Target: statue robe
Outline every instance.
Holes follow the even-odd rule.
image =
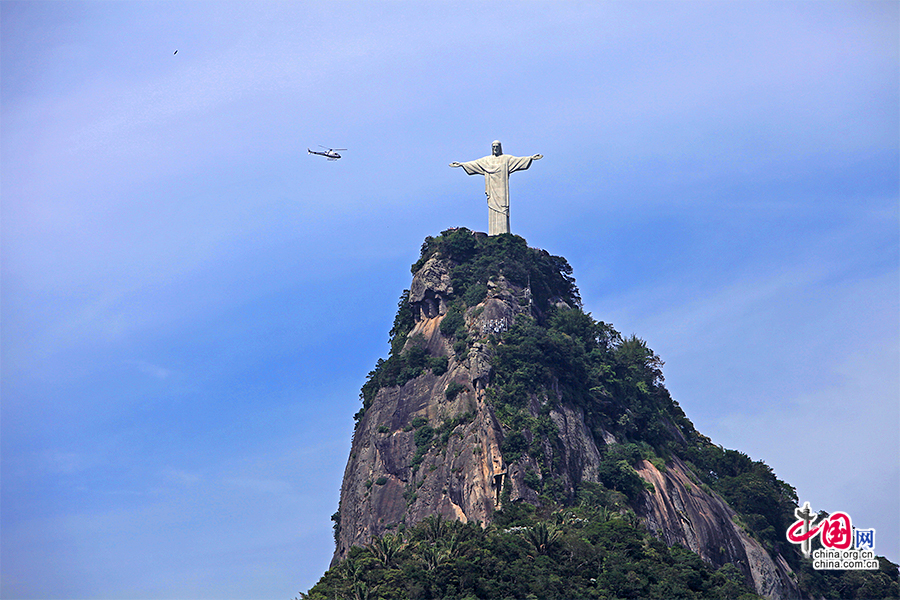
[[[462,167],[468,175],[485,175],[485,190],[489,212],[489,223],[488,236],[504,233],[510,233],[509,214],[509,173],[529,169],[534,157],[517,157],[504,154],[499,156],[490,155],[474,161],[460,163]]]

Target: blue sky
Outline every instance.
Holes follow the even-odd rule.
[[[2,403],[0,411],[0,596],[7,598],[290,598],[314,584],[332,557],[331,523],[365,375],[383,355],[397,302],[424,237],[454,226],[487,230],[483,182],[447,165],[487,155],[495,138],[510,155],[544,154],[544,159],[511,178],[512,231],[572,263],[587,312],[643,339],[666,361],[666,384],[700,431],[720,444],[765,461],[816,510],[847,511],[857,527],[876,528],[876,551],[900,561],[900,210],[900,6],[895,2],[737,2],[159,3],[3,2],[0,6],[0,125],[2,129]],[[319,144],[348,149],[338,163],[305,154]]]

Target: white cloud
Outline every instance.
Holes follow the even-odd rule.
[[[274,494],[283,494],[291,491],[292,487],[288,482],[274,479],[244,478],[228,478],[224,480],[227,485],[242,489],[255,494],[265,495]]]
[[[172,371],[166,368],[156,365],[144,360],[130,360],[125,362],[133,365],[138,368],[139,371],[151,377],[161,380],[168,379],[172,373]]]
[[[162,477],[166,480],[175,483],[179,486],[188,487],[194,487],[203,482],[204,478],[199,473],[177,468],[170,467],[163,470]]]
[[[261,594],[275,579],[311,586],[326,566],[331,551],[329,516],[335,508],[358,387],[380,348],[421,238],[452,225],[483,226],[483,197],[475,181],[459,181],[446,162],[487,154],[489,141],[499,136],[511,152],[532,152],[547,156],[513,196],[535,200],[517,209],[514,225],[529,216],[536,240],[554,254],[569,254],[586,300],[604,303],[593,315],[640,336],[667,361],[667,382],[689,417],[718,442],[770,460],[778,475],[794,484],[785,440],[810,406],[830,406],[837,416],[864,429],[882,408],[892,383],[877,378],[892,366],[878,358],[896,342],[896,196],[877,204],[858,197],[846,211],[830,210],[819,221],[796,216],[822,210],[803,156],[834,151],[841,167],[897,148],[897,9],[892,5],[524,3],[79,4],[64,20],[61,5],[4,6],[2,262],[3,261],[3,437],[25,447],[4,459],[3,595],[23,589],[39,596]],[[66,498],[48,494],[41,500],[66,515],[38,520],[6,518],[52,485],[78,480]],[[711,187],[754,188],[802,165],[789,196],[781,189],[763,198],[734,197]],[[240,461],[271,437],[270,424],[298,423],[289,445]],[[339,164],[304,161],[306,145],[331,144],[352,148]],[[364,362],[359,355],[316,353],[326,336],[373,357],[354,379],[346,365]],[[298,400],[279,386],[313,372],[322,387]],[[660,223],[674,216],[711,234],[681,241]],[[846,461],[864,460],[866,447],[885,449],[895,436],[825,456]],[[745,433],[738,424],[757,424],[774,432],[770,441],[732,437]],[[6,478],[31,473],[21,496],[7,496]],[[7,17],[30,13],[38,25],[22,35]],[[878,399],[850,415],[843,398]],[[831,179],[851,180],[857,173],[819,165]],[[810,487],[802,493],[843,503],[830,489]],[[202,375],[182,368],[184,355],[198,356]],[[372,295],[398,282],[384,307]],[[862,476],[844,478],[834,487],[863,485]],[[863,207],[891,205],[866,221]],[[803,231],[775,226],[785,214]],[[300,406],[296,410],[263,412],[259,406]],[[629,263],[628,249],[642,250],[640,261]],[[55,586],[33,587],[56,573]]]

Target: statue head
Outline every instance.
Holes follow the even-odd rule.
[[[492,154],[495,156],[500,156],[502,153],[502,149],[500,141],[496,140],[492,142]]]

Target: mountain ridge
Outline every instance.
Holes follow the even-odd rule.
[[[715,570],[734,564],[747,588],[764,597],[775,599],[801,596],[796,553],[784,536],[791,510],[798,504],[793,488],[776,478],[769,467],[738,452],[721,449],[696,430],[663,385],[662,360],[637,337],[624,338],[613,327],[586,314],[567,260],[527,246],[523,238],[508,234],[491,237],[459,227],[425,239],[409,290],[404,290],[391,331],[389,358],[378,362],[363,386],[357,421],[335,521],[334,571],[357,549],[397,536],[434,517],[489,526],[500,515],[526,507],[545,512],[594,500],[593,507],[635,522],[667,545],[689,549]]]

